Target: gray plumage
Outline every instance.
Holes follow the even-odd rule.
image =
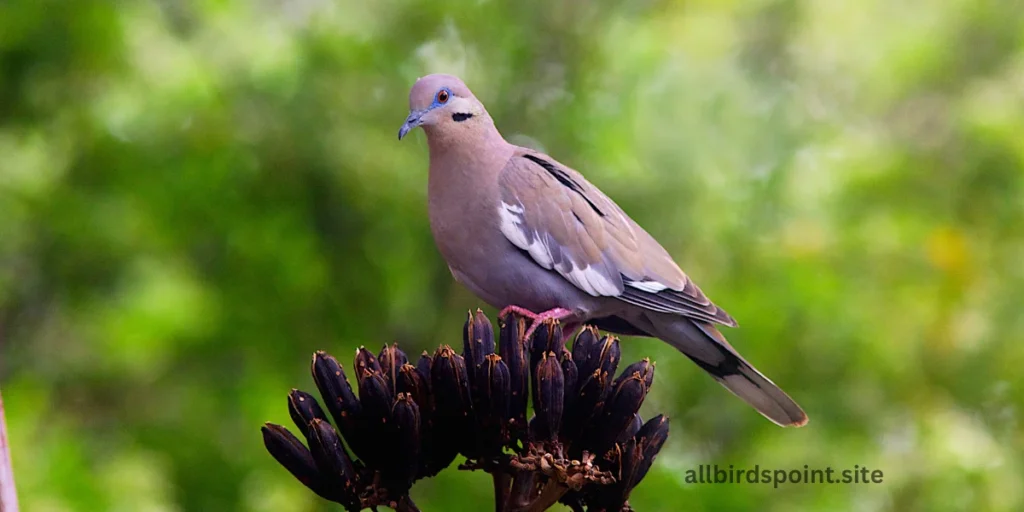
[[[802,426],[808,419],[798,405],[736,352],[715,325],[736,326],[734,318],[710,301],[656,240],[624,213],[621,208],[576,171],[539,152],[507,143],[483,106],[458,77],[431,74],[418,80],[410,92],[410,114],[398,135],[400,139],[418,125],[425,129],[430,152],[428,203],[431,228],[439,250],[455,279],[497,309],[516,306],[535,312],[558,311],[557,317],[570,326],[588,322],[617,333],[653,336],[670,343],[726,387],[772,421],[784,426]]]

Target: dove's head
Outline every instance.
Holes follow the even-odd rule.
[[[415,83],[410,92],[409,101],[410,112],[398,135],[401,140],[409,131],[418,126],[422,126],[431,138],[436,135],[446,138],[464,133],[470,133],[493,124],[484,107],[460,79],[451,75],[433,74],[421,78]]]

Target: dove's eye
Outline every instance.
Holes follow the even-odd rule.
[[[436,98],[437,103],[442,104],[446,103],[449,99],[449,94],[447,90],[442,89],[437,93]]]

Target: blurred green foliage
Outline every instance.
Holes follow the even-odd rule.
[[[421,132],[400,144],[395,133],[406,113],[406,93],[416,77],[431,72],[459,73],[485,103],[507,137],[541,147],[588,176],[662,241],[703,288],[743,325],[727,333],[740,350],[803,405],[812,420],[803,430],[778,429],[720,388],[681,355],[653,340],[626,340],[625,359],[656,358],[659,382],[643,413],[671,415],[674,435],[632,501],[639,511],[712,510],[1023,510],[1024,358],[1024,2],[992,0],[822,2],[812,0],[584,2],[269,0],[243,1],[11,0],[0,2],[0,371],[23,509],[30,511],[309,511],[330,509],[279,468],[263,450],[258,429],[264,420],[287,423],[285,394],[292,386],[312,390],[307,357],[322,347],[347,363],[355,347],[398,340],[410,353],[457,341],[465,311],[481,303],[452,282],[431,241],[425,213],[426,145]],[[685,470],[713,463],[780,468],[867,466],[884,470],[883,485],[687,485]],[[414,488],[413,495],[425,511],[489,510],[492,496],[485,475],[449,471]]]

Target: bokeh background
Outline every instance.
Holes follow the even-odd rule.
[[[269,0],[243,1],[11,0],[0,2],[0,375],[24,511],[321,511],[333,509],[297,483],[264,452],[258,428],[265,420],[287,423],[285,394],[292,386],[312,390],[308,355],[322,347],[348,363],[355,347],[397,340],[411,353],[458,341],[466,310],[482,304],[453,282],[431,242],[425,211],[427,148],[421,131],[399,144],[396,138],[413,80],[432,71],[459,73],[485,103],[507,138],[541,148],[584,173],[661,241],[700,285],[743,326],[726,332],[743,353],[799,401],[812,418],[806,429],[779,429],[733,398],[681,355],[653,340],[625,339],[625,359],[655,358],[658,382],[642,413],[669,413],[674,434],[632,501],[639,512],[689,510],[1011,511],[1024,509],[1021,414],[1024,393],[1024,2],[985,0],[811,0],[584,2]],[[884,470],[884,483],[864,485],[695,485],[684,483],[684,470],[711,463],[776,469],[865,466]],[[414,487],[413,496],[425,511],[489,510],[492,502],[487,477],[452,470]]]

